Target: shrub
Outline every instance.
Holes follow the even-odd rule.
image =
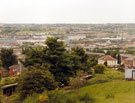
[[[4,85],[12,84],[17,82],[17,77],[7,77],[1,81],[1,85],[3,86]]]
[[[22,103],[39,103],[39,96],[37,94],[33,94],[33,95],[27,97]]]
[[[95,99],[94,98],[89,96],[87,92],[84,96],[80,97],[79,101],[86,103],[94,103],[95,101]]]
[[[72,98],[67,98],[66,103],[78,103],[78,102],[77,98],[71,97]]]
[[[107,99],[111,98],[115,98],[115,95],[113,94],[108,94],[104,97]]]
[[[49,103],[49,98],[47,93],[46,92],[42,93],[40,96],[39,94],[39,99],[40,103]]]
[[[107,68],[103,65],[101,64],[97,64],[99,65],[94,66],[95,73],[102,74],[105,72],[103,71]]]
[[[56,90],[52,91],[51,90],[48,94],[49,99],[49,103],[65,103],[67,96],[63,95],[65,94],[60,91]]]

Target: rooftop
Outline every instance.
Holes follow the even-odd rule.
[[[102,56],[102,57],[98,59],[101,60],[108,61],[106,60],[110,61],[108,60],[112,61],[116,61],[117,60],[109,55],[104,55],[106,56]]]

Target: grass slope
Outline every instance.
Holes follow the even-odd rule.
[[[89,93],[88,94],[96,99],[95,103],[135,103],[135,85],[134,81],[128,81],[124,80],[124,73],[114,70],[109,69],[107,70],[106,70],[104,74],[98,74],[94,76],[96,77],[94,77],[88,81],[87,82],[85,86],[80,89],[80,95],[84,95],[85,93]],[[71,95],[75,95],[76,94],[68,93]]]

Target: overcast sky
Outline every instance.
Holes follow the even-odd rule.
[[[135,0],[0,0],[0,23],[135,23]]]

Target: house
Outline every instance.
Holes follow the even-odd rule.
[[[104,55],[106,56],[103,56],[98,59],[98,64],[105,64],[103,63],[107,62],[107,66],[112,67],[117,67],[118,63],[117,64],[117,59],[114,58],[109,55]]]
[[[135,56],[133,56],[128,58],[127,58],[122,61],[126,68],[127,67],[135,67]]]
[[[13,65],[9,67],[9,76],[11,77],[15,77],[21,74],[21,72],[25,69],[26,69],[21,63],[19,64]]]

